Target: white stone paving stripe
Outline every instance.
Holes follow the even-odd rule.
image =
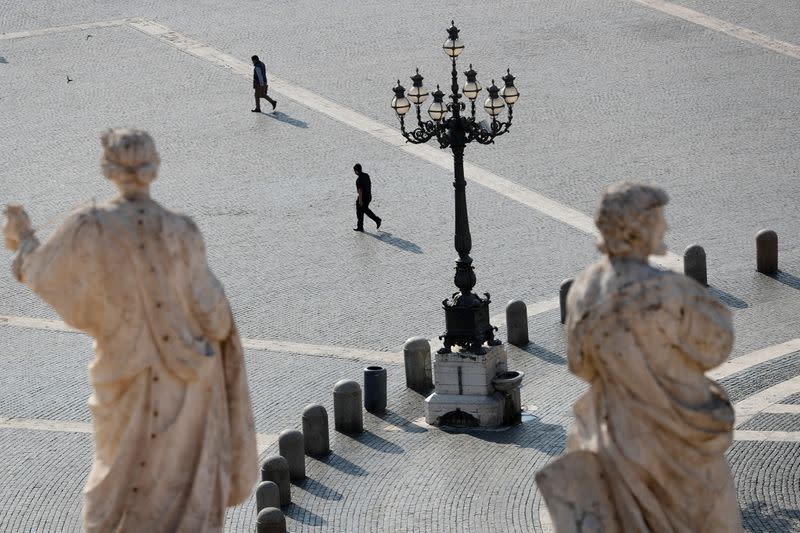
[[[777,384],[751,396],[735,404],[736,418],[735,426],[737,427],[743,424],[772,405],[778,403],[782,400],[800,391],[800,375],[793,378]]]
[[[762,413],[789,414],[800,414],[800,404],[774,404],[764,409]]]
[[[257,451],[260,456],[267,448],[271,446],[278,441],[278,434],[266,434],[256,433],[257,447]]]
[[[560,297],[556,297],[551,299],[538,302],[528,305],[526,304],[528,318],[548,312],[554,309],[558,309],[560,305]],[[500,315],[504,320],[505,316],[505,311]]]
[[[800,432],[772,431],[734,430],[734,440],[739,441],[793,442],[800,442]]]
[[[78,31],[96,28],[105,28],[119,26],[129,23],[127,19],[122,19],[118,20],[101,21],[78,24],[44,28],[26,31],[0,33],[0,40],[10,40],[31,37],[40,36],[48,34],[72,31]]]
[[[344,359],[389,362],[397,362],[402,360],[402,354],[393,352],[336,346],[305,344],[279,340],[241,338],[243,347],[248,349],[269,351],[283,353],[293,353],[303,355],[322,357],[331,357]],[[0,315],[0,326],[15,327],[53,331],[58,331],[83,334],[81,331],[71,328],[62,321],[30,317]]]
[[[392,128],[270,73],[270,88],[285,97],[350,127],[363,132],[430,163],[453,172],[453,161],[450,152],[427,145],[417,145],[406,143],[398,128]],[[464,168],[467,179],[587,234],[598,235],[591,217],[523,186],[471,163],[465,161]],[[130,26],[193,56],[231,70],[245,77],[251,77],[252,65],[223,52],[190,38],[154,21],[138,18],[129,20]],[[651,262],[664,268],[678,270],[682,269],[682,258],[670,252],[667,256],[651,258]]]
[[[391,363],[402,361],[402,354],[391,352],[334,346],[305,344],[286,341],[242,338],[242,343],[245,348],[278,352],[299,354],[311,356],[340,358],[345,359],[379,361]]]
[[[719,367],[707,373],[708,377],[715,380],[720,380],[736,373],[750,368],[754,366],[792,353],[800,350],[800,337],[786,342],[755,351],[728,361]]]
[[[16,316],[0,315],[0,325],[6,326],[45,330],[56,331],[60,331],[74,333],[83,333],[77,330],[68,326],[64,322],[56,320],[44,319],[32,317]]]
[[[533,303],[534,304],[526,304],[527,316],[530,318],[550,311],[554,309],[558,309],[560,305],[560,299],[557,297],[551,299]],[[506,317],[505,310],[490,317],[490,322],[492,325],[505,324]]]
[[[402,345],[395,351],[384,351],[325,345],[317,345],[270,339],[259,339],[243,338],[242,343],[244,348],[277,352],[282,353],[292,353],[311,356],[330,357],[344,359],[378,361],[390,363],[402,361]],[[63,321],[30,317],[0,315],[0,326],[4,326],[54,331],[60,331],[74,333],[83,333],[68,326]],[[528,317],[532,317],[558,308],[560,299],[556,298],[533,303],[527,307]],[[491,323],[497,325],[505,322],[505,311],[491,317]],[[430,342],[436,342],[439,334],[429,337]]]
[[[92,427],[90,423],[82,422],[52,420],[36,419],[4,418],[0,418],[0,429],[20,429],[40,431],[76,433],[92,433]]]
[[[635,3],[667,14],[704,27],[719,32],[777,53],[785,55],[793,58],[800,59],[800,45],[778,40],[739,25],[713,17],[680,5],[662,0],[628,0]]]
[[[30,430],[39,431],[92,434],[92,423],[82,422],[38,419],[33,419],[11,418],[0,417],[0,430],[5,429]],[[256,436],[259,454],[278,440],[278,434],[270,434],[258,433]]]

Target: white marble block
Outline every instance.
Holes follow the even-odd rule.
[[[435,392],[425,399],[426,422],[432,425],[440,425],[442,416],[454,411],[460,411],[473,416],[481,427],[497,426],[503,423],[505,396],[495,391],[492,380],[498,373],[507,372],[507,357],[505,345],[486,347],[486,354],[480,355],[454,352],[443,354],[436,353],[434,365],[434,376]]]
[[[445,354],[436,354],[434,365],[434,379],[435,389],[438,394],[453,395],[491,395],[494,391],[491,380],[499,373],[507,371],[507,358],[505,345],[487,347],[486,354],[480,355],[453,352]]]

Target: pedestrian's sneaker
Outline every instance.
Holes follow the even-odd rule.
[[[379,217],[376,223],[376,229],[380,229],[381,223],[382,223],[382,219],[380,218]]]
[[[251,110],[251,112],[260,113],[261,111],[260,107],[255,109]]]
[[[273,111],[274,111],[276,107],[277,101],[273,101],[272,104]]]

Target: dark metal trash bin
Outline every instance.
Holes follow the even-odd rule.
[[[370,412],[381,412],[385,411],[387,404],[387,372],[385,368],[380,366],[369,366],[364,369],[364,408]]]

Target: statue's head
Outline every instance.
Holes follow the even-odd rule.
[[[600,232],[601,238],[597,247],[611,258],[633,258],[644,260],[650,255],[663,255],[666,251],[663,238],[667,228],[663,207],[668,203],[668,197],[665,191],[658,187],[639,183],[622,182],[609,187],[602,196],[595,218],[595,223]]]
[[[131,128],[114,128],[106,131],[101,135],[101,142],[104,151],[100,162],[103,173],[107,178],[115,183],[123,194],[147,193],[150,183],[156,179],[160,161],[159,155],[152,139],[145,131]]]

